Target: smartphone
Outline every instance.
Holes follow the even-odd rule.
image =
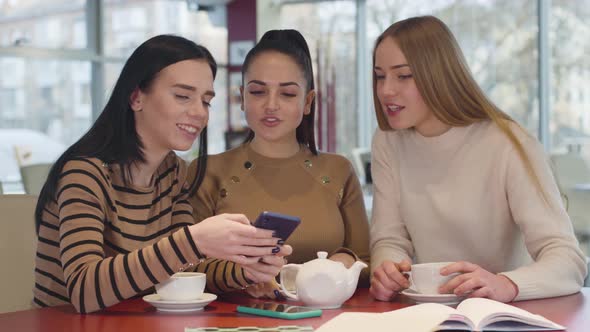
[[[264,211],[257,218],[253,225],[258,228],[267,229],[272,230],[276,232],[276,237],[280,238],[286,242],[287,239],[297,227],[300,223],[300,218],[294,216],[286,215],[274,212]]]
[[[249,305],[240,305],[236,307],[238,312],[262,316],[285,319],[298,319],[322,316],[322,309],[316,309],[300,306],[296,306],[285,304],[270,302],[266,302],[262,303],[258,303]]]

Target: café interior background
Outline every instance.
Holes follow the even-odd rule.
[[[5,194],[36,194],[35,175],[28,179],[27,166],[48,165],[86,131],[100,112],[127,57],[140,43],[157,34],[170,33],[182,35],[208,47],[220,65],[215,84],[216,95],[210,115],[208,147],[210,153],[219,153],[239,142],[243,136],[245,121],[239,109],[239,67],[245,53],[267,29],[294,28],[302,32],[311,47],[318,92],[317,139],[322,150],[344,154],[352,160],[364,186],[364,191],[370,204],[371,188],[366,166],[370,158],[370,142],[376,126],[372,101],[371,78],[371,55],[375,38],[391,23],[412,16],[430,14],[443,19],[456,35],[477,81],[492,100],[538,138],[544,145],[551,160],[578,237],[587,251],[590,237],[590,170],[588,166],[590,153],[590,0],[344,0],[338,1],[298,0],[0,0],[0,175],[0,190]],[[243,40],[232,36],[232,31],[255,30],[255,38]],[[188,160],[196,157],[198,143],[194,149],[181,155]],[[228,20],[228,16],[241,18],[237,21]]]

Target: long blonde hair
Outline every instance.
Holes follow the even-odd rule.
[[[511,141],[524,164],[529,175],[546,201],[547,197],[528,157],[523,146],[511,128],[511,124],[526,133],[512,118],[501,110],[489,100],[474,79],[470,71],[460,48],[450,29],[438,18],[431,16],[420,16],[406,19],[395,23],[389,27],[377,38],[373,52],[373,65],[375,61],[375,52],[380,43],[386,38],[392,38],[405,56],[415,81],[417,88],[425,103],[438,119],[448,125],[456,127],[465,126],[485,120],[492,120]],[[373,71],[373,96],[375,109],[379,127],[383,130],[392,130],[382,109],[376,93],[376,77]]]

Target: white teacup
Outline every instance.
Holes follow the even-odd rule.
[[[444,267],[453,263],[454,262],[437,262],[435,263],[429,263],[415,264],[411,266],[410,280],[411,284],[410,288],[422,294],[439,294],[438,288],[459,274],[455,273],[447,276],[440,275],[440,270]]]
[[[287,268],[282,268],[280,272],[280,282],[283,287],[288,291],[295,293],[297,288],[295,282],[298,271],[299,270]]]
[[[162,300],[169,301],[187,301],[199,299],[203,295],[206,283],[206,274],[197,272],[180,272],[174,274],[167,280],[155,286],[157,294],[161,297]]]

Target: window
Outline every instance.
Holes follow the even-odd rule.
[[[85,0],[55,0],[51,1],[37,0],[20,1],[8,0],[0,0],[0,46],[18,46],[37,47],[53,49],[74,49],[87,47],[86,33],[80,33],[80,22],[85,22]]]
[[[536,57],[537,37],[537,19],[535,2],[521,0],[517,1],[507,0],[482,1],[476,0],[454,1],[426,1],[390,0],[386,1],[376,0],[367,0],[367,26],[369,45],[366,50],[372,52],[374,39],[392,23],[408,17],[420,15],[433,15],[443,20],[450,28],[457,39],[476,80],[490,99],[533,134],[538,133],[537,61]]]
[[[41,132],[55,140],[67,144],[73,143],[89,126],[92,121],[92,116],[88,102],[90,66],[88,62],[24,59],[20,59],[16,62],[12,59],[0,58],[0,63],[7,61],[14,64],[19,63],[18,69],[10,77],[11,84],[7,85],[7,80],[0,83],[0,91],[6,91],[7,99],[2,98],[2,117],[0,121],[0,128],[26,128]],[[4,108],[5,102],[11,104]],[[86,77],[82,80],[76,79],[80,77]],[[10,119],[14,121],[6,121]]]
[[[328,2],[284,5],[281,9],[281,28],[293,28],[299,30],[307,40],[312,58],[317,90],[316,104],[317,108],[316,125],[317,144],[323,151],[337,151],[345,154],[358,146],[357,135],[358,130],[357,112],[368,112],[368,109],[357,110],[356,77],[356,55],[355,22],[356,10],[355,3],[351,1],[332,1]]]
[[[15,88],[2,88],[0,91],[0,109],[2,113],[0,114],[1,118],[5,121],[14,119],[20,117],[22,118],[23,114],[22,109],[23,100],[21,91],[20,91]]]
[[[69,145],[78,139],[87,130],[104,105],[126,59],[136,47],[152,36],[165,33],[181,35],[209,48],[220,66],[216,82],[217,97],[213,103],[211,120],[217,125],[210,127],[210,151],[223,152],[223,132],[225,128],[225,76],[224,67],[227,61],[225,6],[208,6],[206,11],[189,10],[186,1],[168,0],[58,0],[52,1],[30,0],[24,1],[0,0],[0,137],[7,138],[0,141],[1,160],[13,159],[13,144],[24,141],[34,142],[33,151],[39,151],[37,144],[53,146],[50,153],[33,152],[48,159],[38,162],[52,162]],[[0,165],[0,178],[6,192],[21,192],[22,188],[17,166],[7,168]],[[96,53],[97,43],[93,40],[88,40],[88,32],[96,31],[98,27],[90,24],[98,17],[98,8],[103,5],[103,53]],[[92,15],[92,19],[88,21],[86,15]],[[188,157],[197,152],[187,152]]]
[[[475,78],[491,100],[534,134],[538,132],[537,44],[537,19],[535,2],[505,0],[483,1],[476,0],[450,1],[370,0],[360,2],[366,14],[365,25],[366,37],[360,40],[366,62],[364,72],[357,73],[357,61],[360,61],[355,38],[358,28],[354,22],[358,13],[355,1],[329,1],[291,4],[286,0],[282,6],[280,23],[283,28],[295,28],[302,32],[308,41],[314,61],[319,96],[318,105],[318,138],[323,150],[335,151],[349,155],[353,148],[358,147],[361,141],[370,142],[370,137],[359,137],[359,133],[370,136],[376,126],[372,100],[370,75],[372,54],[376,37],[390,25],[399,20],[418,15],[434,15],[445,21],[450,27],[460,44]],[[356,83],[357,78],[365,82],[365,96],[358,95],[359,87]],[[358,120],[359,113],[366,118],[362,125]],[[356,100],[365,101],[360,105]]]
[[[587,74],[590,70],[590,61],[587,56],[590,52],[590,41],[587,37],[590,32],[590,26],[587,19],[590,14],[586,1],[571,0],[573,1],[552,1],[549,29],[551,38],[550,43],[552,57],[551,64],[552,85],[555,92],[551,100],[551,137],[552,149],[556,151],[581,150],[586,156],[590,157],[589,145],[590,139],[590,124],[588,115],[590,95],[588,88],[590,84],[590,78]]]
[[[227,60],[227,31],[225,19],[225,6],[215,6],[206,11],[195,11],[189,10],[186,1],[167,1],[149,0],[143,1],[121,0],[106,0],[104,10],[104,33],[105,53],[110,56],[128,57],[135,48],[150,37],[161,34],[177,34],[206,46],[220,64],[225,64]]]

